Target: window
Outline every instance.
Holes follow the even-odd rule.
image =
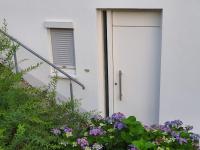
[[[74,43],[74,39],[73,28],[50,28],[51,40],[52,45],[53,63],[57,66],[63,69],[67,68],[71,69],[75,69],[75,54]]]

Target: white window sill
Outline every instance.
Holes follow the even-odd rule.
[[[55,19],[57,20],[53,19],[55,20],[47,20],[44,22],[44,26],[47,28],[73,28],[73,22],[70,20],[65,20]]]

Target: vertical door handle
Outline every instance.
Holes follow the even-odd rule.
[[[122,72],[123,71],[119,70],[119,96],[120,102],[122,99]]]

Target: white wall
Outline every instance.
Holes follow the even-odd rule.
[[[15,1],[11,0],[0,0],[0,19],[6,18],[9,25],[9,33],[49,60],[50,47],[48,33],[44,26],[44,21],[48,19],[67,19],[73,20],[75,32],[75,43],[76,57],[77,79],[86,85],[86,90],[82,91],[80,87],[75,87],[75,94],[77,98],[82,98],[83,107],[88,110],[95,109],[103,111],[104,99],[101,81],[102,77],[102,67],[100,63],[102,55],[98,47],[97,22],[97,8],[114,8],[135,9],[139,8],[146,9],[154,8],[163,9],[162,49],[161,64],[161,84],[160,107],[160,122],[175,119],[180,119],[189,124],[193,124],[200,134],[200,121],[199,117],[200,113],[200,71],[199,67],[200,65],[200,29],[200,1],[198,0],[57,0],[19,0]],[[59,87],[59,92],[64,95],[66,95],[67,88],[62,81]],[[44,78],[39,78],[44,82],[50,74],[50,68],[45,73]],[[37,72],[34,76],[43,76]],[[90,69],[89,73],[85,72],[84,69]]]

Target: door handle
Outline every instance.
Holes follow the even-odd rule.
[[[123,71],[119,70],[119,96],[120,102],[122,99],[122,72]]]

